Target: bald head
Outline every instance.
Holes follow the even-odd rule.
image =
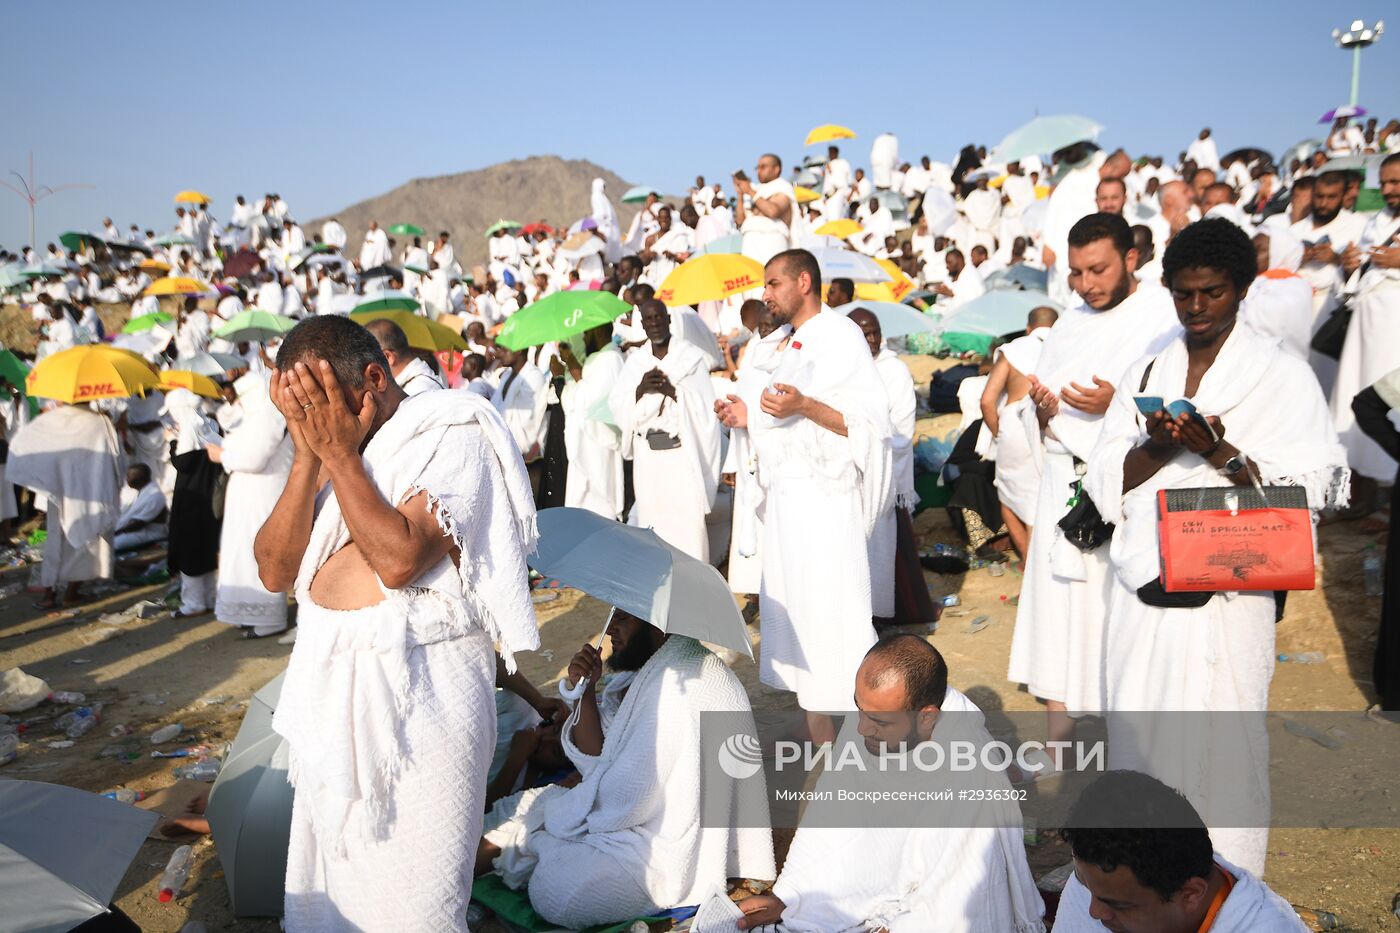
[[[900,634],[883,638],[869,650],[861,664],[856,678],[872,688],[883,689],[896,685],[902,686],[905,703],[903,710],[916,711],[930,708],[941,708],[947,693],[947,666],[940,653],[924,639],[911,634]]]
[[[379,319],[366,323],[365,327],[375,338],[389,364],[391,372],[396,376],[410,363],[413,357],[413,352],[402,329],[391,320]]]
[[[1027,319],[1027,333],[1038,328],[1053,326],[1058,318],[1058,313],[1055,308],[1048,306],[1041,306],[1031,310]]]
[[[1170,181],[1162,185],[1158,194],[1160,204],[1164,214],[1168,214],[1185,211],[1195,203],[1196,199],[1191,187],[1180,179]]]
[[[856,308],[851,311],[848,316],[851,321],[857,324],[865,338],[873,356],[878,356],[883,346],[883,338],[879,319],[870,311],[864,308]]]

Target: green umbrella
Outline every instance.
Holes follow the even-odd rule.
[[[655,189],[648,186],[635,186],[624,193],[621,199],[623,203],[644,203],[651,194],[660,194]]]
[[[565,339],[595,327],[610,323],[631,309],[630,305],[607,291],[574,290],[557,292],[527,306],[509,317],[497,338],[497,343],[510,349],[519,349]]]
[[[25,398],[25,389],[27,377],[30,371],[30,367],[7,349],[0,349],[0,378],[16,388],[21,398]],[[40,412],[39,401],[34,398],[26,398],[30,418],[37,417]]]
[[[518,229],[522,227],[522,224],[516,221],[500,219],[487,228],[484,235],[489,238],[494,235],[497,231],[502,230]]]
[[[104,241],[95,235],[90,233],[70,231],[60,234],[59,241],[66,248],[72,251],[80,251],[94,245],[105,245]]]
[[[377,311],[394,311],[398,310],[415,311],[419,308],[419,302],[412,296],[404,292],[396,290],[386,290],[371,295],[367,295],[363,301],[354,307],[352,313],[357,313]]]
[[[156,238],[153,243],[158,246],[187,245],[192,245],[196,242],[191,238],[183,234],[177,233],[168,233]]]
[[[214,336],[234,342],[264,342],[279,337],[293,329],[297,322],[291,318],[254,308],[250,308],[238,314],[226,324],[214,331]]]
[[[407,236],[421,236],[425,235],[425,230],[418,226],[412,224],[400,223],[389,227],[387,231],[389,234]]]
[[[122,329],[122,333],[131,334],[143,332],[149,330],[155,326],[165,324],[174,320],[173,316],[165,312],[158,311],[140,316],[129,321]]]
[[[425,268],[411,264],[406,263],[403,267],[404,271],[408,272],[412,272],[421,276],[425,276],[430,274],[429,270]]]

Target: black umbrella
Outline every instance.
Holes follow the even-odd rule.
[[[1267,151],[1257,147],[1243,147],[1229,152],[1220,160],[1222,165],[1228,165],[1236,159],[1241,159],[1247,164],[1257,161],[1273,162],[1271,154]]]
[[[360,273],[360,279],[367,279],[381,277],[387,277],[402,280],[403,276],[403,271],[399,268],[388,264],[384,264],[371,268]]]

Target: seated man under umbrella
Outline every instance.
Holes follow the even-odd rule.
[[[606,630],[613,650],[606,664],[616,672],[601,698],[595,689],[605,666],[597,646],[585,644],[571,662],[568,677],[583,690],[561,733],[564,751],[583,777],[576,787],[538,787],[499,800],[488,814],[477,862],[478,874],[497,868],[508,887],[527,887],[533,909],[548,921],[573,929],[702,902],[734,877],[768,879],[776,875],[769,829],[701,825],[701,798],[716,793],[703,782],[717,779],[701,762],[701,713],[750,711],[748,697],[735,674],[696,638],[665,630],[622,608],[612,610]],[[728,794],[763,793],[761,782],[733,782]],[[549,512],[581,512],[562,508],[540,513],[544,539]],[[626,528],[623,534],[654,534]]]

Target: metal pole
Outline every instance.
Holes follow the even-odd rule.
[[[1353,62],[1351,82],[1350,105],[1354,107],[1358,104],[1359,98],[1359,73],[1360,67],[1362,46],[1358,44],[1353,47]]]

